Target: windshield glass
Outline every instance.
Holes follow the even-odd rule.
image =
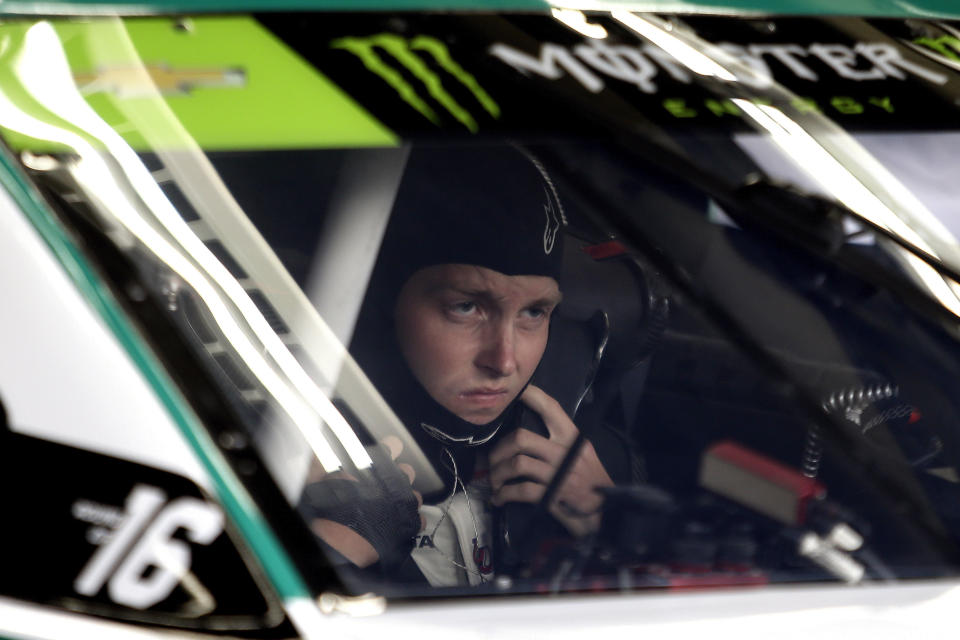
[[[10,24],[0,128],[39,188],[118,291],[135,285],[157,305],[143,329],[313,587],[397,596],[756,585],[780,582],[887,580],[956,575],[960,475],[957,253],[953,151],[960,43],[953,25],[882,20],[740,19],[563,13],[544,15],[279,15]]]

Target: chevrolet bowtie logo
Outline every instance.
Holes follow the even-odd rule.
[[[181,95],[188,94],[195,88],[216,88],[243,87],[246,82],[246,72],[240,68],[212,69],[175,69],[165,65],[147,65],[145,66],[109,67],[100,69],[94,72],[74,74],[74,78],[78,88],[84,93],[108,92],[121,97],[134,97],[151,95],[158,91],[163,95]]]

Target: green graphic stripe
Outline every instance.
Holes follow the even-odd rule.
[[[56,21],[54,25],[75,76],[85,79],[85,99],[105,121],[116,129],[135,150],[195,146],[208,150],[390,146],[398,144],[397,136],[252,18],[245,16],[191,18],[185,21],[162,18],[107,19],[86,21]],[[168,74],[182,73],[189,79],[160,95],[145,82],[114,81],[115,76],[147,77],[144,67]],[[50,146],[13,136],[8,141],[15,149],[50,150]],[[20,21],[0,25],[0,37],[23,31],[30,24]],[[220,78],[190,81],[198,73],[220,73]]]
[[[99,278],[53,216],[9,153],[4,150],[0,155],[0,184],[10,195],[44,240],[75,286],[112,332],[163,404],[189,443],[211,477],[216,495],[228,515],[237,526],[281,598],[307,597],[309,592],[299,573],[257,508],[161,365],[139,336],[107,287]]]
[[[777,0],[607,0],[555,3],[542,0],[204,0],[153,0],[142,2],[98,0],[49,0],[45,2],[30,0],[7,0],[0,5],[0,13],[9,15],[112,14],[140,15],[162,13],[187,13],[310,10],[478,10],[493,11],[500,10],[545,11],[555,4],[562,4],[570,8],[597,9],[624,8],[642,11],[659,11],[733,13],[759,13],[789,15],[861,15],[868,16],[960,18],[960,8],[955,0],[873,0]]]
[[[332,82],[304,61],[278,39],[250,17],[193,18],[190,32],[177,31],[172,20],[127,20],[126,25],[143,61],[165,61],[173,67],[241,67],[246,70],[248,86],[240,90],[196,88],[189,96],[170,96],[166,102],[203,149],[248,147],[257,148],[389,146],[397,144],[397,138]]]

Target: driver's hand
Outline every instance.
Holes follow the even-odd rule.
[[[422,502],[422,496],[411,488],[416,474],[409,464],[395,462],[402,451],[402,441],[390,435],[380,443],[389,451],[389,457],[372,455],[374,462],[372,469],[366,470],[362,479],[343,472],[316,475],[305,490],[299,509],[309,517],[311,529],[322,540],[358,567],[366,567],[382,560],[389,563],[400,562],[411,549],[413,536],[424,528],[424,521],[419,512]]]
[[[580,432],[556,400],[534,385],[529,385],[520,399],[542,418],[549,433],[548,439],[521,427],[505,438],[495,447],[490,456],[490,479],[493,491],[492,503],[498,506],[511,502],[538,503],[560,464]],[[585,441],[549,507],[551,514],[576,536],[581,536],[597,530],[600,524],[600,509],[604,498],[595,489],[614,486],[590,442]],[[522,478],[521,482],[510,482]]]

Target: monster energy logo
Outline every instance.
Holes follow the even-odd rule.
[[[487,113],[497,119],[500,114],[500,107],[480,85],[475,78],[454,60],[445,44],[433,37],[421,35],[410,39],[392,34],[383,33],[364,37],[342,37],[331,42],[331,48],[346,50],[356,56],[368,70],[377,75],[396,91],[400,98],[436,125],[441,125],[440,116],[427,100],[421,97],[416,87],[412,84],[379,53],[385,53],[421,83],[430,97],[446,111],[470,131],[475,133],[478,129],[478,123],[469,110],[460,104],[444,86],[440,76],[427,62],[432,62],[466,88]]]
[[[925,37],[917,38],[913,40],[914,44],[922,46],[939,54],[949,60],[960,63],[960,38],[952,36],[942,36],[937,38]]]

